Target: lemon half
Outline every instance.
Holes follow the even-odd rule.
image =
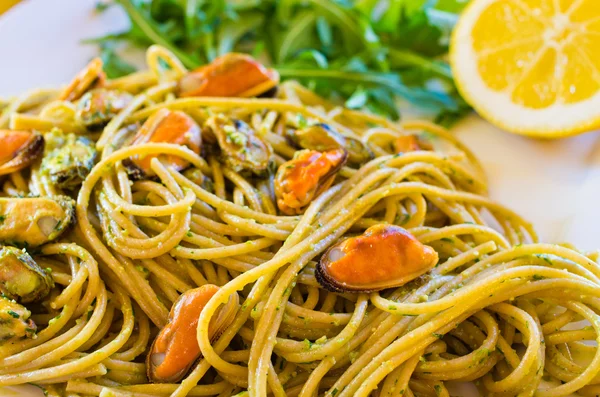
[[[473,0],[463,13],[453,33],[450,53],[452,68],[458,89],[465,98],[484,118],[506,130],[531,136],[552,138],[572,135],[598,127],[600,123],[600,0]]]

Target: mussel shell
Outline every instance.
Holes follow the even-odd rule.
[[[133,181],[139,181],[148,178],[148,177],[141,168],[136,165],[132,160],[127,158],[127,159],[122,160],[122,164],[125,168],[126,169],[129,176]]]
[[[114,90],[99,88],[88,91],[78,100],[76,116],[78,120],[90,130],[97,130],[105,125],[128,105],[132,101],[133,97],[130,93]]]
[[[51,197],[23,198],[0,198],[0,244],[22,247],[37,246],[56,239],[75,221],[75,201],[67,196],[55,196]]]
[[[210,338],[213,342],[219,339],[234,319],[239,307],[239,296],[237,293],[233,293],[229,298],[227,302],[219,307],[211,319],[209,326],[209,333],[212,334]],[[198,326],[197,333],[201,332]]]
[[[330,247],[321,257],[315,269],[315,279],[326,289],[333,292],[368,293],[401,286],[425,274],[437,264],[438,258],[436,251],[432,248],[419,242],[415,237],[406,230],[398,226],[381,224],[370,227],[363,235],[345,239]],[[352,251],[347,253],[343,251],[342,247],[346,248],[350,242],[357,242],[357,246],[368,251],[362,257],[351,261],[346,261],[346,265],[354,266],[348,273],[360,279],[352,283],[338,280],[327,271],[332,251],[338,249],[346,255],[351,255]],[[366,275],[373,277],[376,275],[381,276],[375,267],[387,265],[396,267],[389,270],[394,274],[390,278],[367,283],[362,277]],[[378,249],[386,249],[386,260],[377,257],[377,247],[373,250],[374,244],[366,239],[371,238],[381,238]],[[389,255],[396,255],[395,260],[390,261]],[[334,262],[342,259],[338,258]]]
[[[86,137],[70,134],[65,137],[63,144],[46,154],[42,162],[41,169],[43,173],[47,174],[53,184],[63,189],[71,190],[79,186],[87,176],[93,167],[97,157],[97,151],[93,142]]]
[[[345,137],[335,131],[328,125],[323,122],[300,129],[290,131],[288,135],[292,141],[303,149],[307,149],[321,151],[331,150],[346,147],[346,141]]]
[[[187,178],[195,184],[203,188],[205,190],[214,193],[214,185],[212,179],[203,174],[201,170],[197,168],[189,168],[182,174]]]
[[[46,296],[54,286],[53,278],[45,272],[26,251],[9,246],[5,246],[0,249],[0,292],[11,299],[14,299],[24,303],[32,302],[40,299]]]
[[[122,160],[122,164],[125,168],[126,169],[129,176],[133,181],[139,181],[147,178],[147,176],[142,169],[135,164],[131,159],[127,158],[127,159]]]
[[[277,96],[278,90],[278,86],[276,85],[274,86],[261,94],[260,94],[255,97],[259,98],[273,98]]]
[[[88,162],[75,165],[71,166],[68,170],[63,170],[56,172],[50,174],[50,178],[53,184],[60,188],[72,191],[74,189],[80,186],[87,176],[93,167],[94,161],[93,159]],[[86,164],[92,164],[90,166]]]
[[[361,165],[373,159],[374,155],[373,151],[368,147],[368,145],[357,139],[349,137],[346,137],[347,144],[346,148],[349,154],[348,161],[353,164],[357,165]]]
[[[13,158],[0,165],[0,175],[8,174],[25,168],[32,164],[35,160],[41,156],[44,150],[45,141],[43,137],[40,133],[32,131],[22,131],[0,130],[0,144],[2,144],[3,138],[11,134],[25,134],[23,133],[31,134],[31,138],[15,153]]]
[[[323,123],[318,123],[305,128],[289,132],[290,139],[297,145],[305,149],[323,151],[341,148],[345,149],[348,153],[348,162],[352,164],[359,165],[363,164],[374,158],[373,152],[369,149],[367,145],[357,139],[345,136],[341,134],[327,124]]]
[[[280,80],[280,77],[277,71],[273,69],[267,69],[267,73],[270,79],[245,91],[238,95],[240,97],[247,98],[256,97],[260,97],[264,98],[273,97],[276,95],[278,88],[278,84]]]
[[[103,61],[99,58],[95,58],[89,62],[84,69],[80,71],[64,90],[59,97],[60,100],[73,101],[78,99],[90,89],[97,88],[104,86],[106,79],[106,75],[103,70]]]
[[[274,160],[272,147],[256,134],[249,125],[240,120],[234,119],[228,119],[220,115],[211,117],[206,121],[205,126],[208,130],[207,133],[211,133],[215,136],[220,149],[220,159],[229,168],[237,172],[250,172],[260,177],[265,176],[268,172]]]

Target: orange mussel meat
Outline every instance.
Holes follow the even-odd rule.
[[[84,69],[80,71],[60,95],[58,99],[69,101],[75,101],[78,99],[90,89],[103,87],[106,81],[106,75],[103,70],[103,61],[99,58],[95,58],[89,62]]]
[[[44,140],[41,134],[28,130],[0,130],[0,175],[8,174],[22,169],[33,163],[36,159],[40,157],[43,152],[44,146]]]
[[[438,260],[438,255],[434,249],[421,243],[408,231],[398,226],[381,224],[373,226],[367,229],[363,235],[346,239],[328,249],[321,258],[317,266],[316,275],[317,280],[326,288],[330,290],[344,292],[371,292],[400,286],[422,275],[435,266]]]
[[[135,145],[149,143],[169,143],[182,145],[186,146],[197,154],[200,154],[201,144],[201,129],[192,118],[183,112],[179,111],[171,111],[167,109],[160,109],[147,119],[132,140],[131,145]],[[184,169],[188,166],[188,162],[176,156],[147,155],[143,156],[136,155],[132,157],[130,161],[125,164],[133,175],[138,177],[155,175],[151,169],[151,160],[155,157],[163,157],[164,161],[179,171]]]
[[[345,164],[348,154],[344,149],[336,149],[323,152],[311,150],[304,150],[300,152],[292,159],[279,167],[275,179],[275,191],[277,198],[277,205],[283,213],[292,215],[301,213],[305,207],[309,205],[312,200],[322,192],[331,186],[336,174]]]
[[[393,149],[395,153],[403,153],[422,150],[434,150],[431,144],[422,140],[418,136],[414,135],[404,135],[395,139],[392,143]]]
[[[154,382],[169,381],[177,377],[183,377],[188,368],[200,355],[200,349],[196,340],[196,330],[200,313],[206,304],[218,290],[217,286],[209,284],[186,292],[180,296],[171,309],[169,316],[169,322],[161,331],[156,338],[147,359],[148,376],[150,380]]]
[[[209,301],[220,289],[217,285],[207,284],[200,287],[189,290],[182,294],[172,306],[167,324],[159,333],[153,343],[146,360],[147,374],[151,382],[158,383],[172,383],[177,382],[183,378],[195,362],[202,356],[197,340],[197,329],[200,314]],[[220,306],[212,317],[207,331],[211,340],[216,340],[232,322],[237,311],[239,300],[237,293],[233,293],[225,304]]]
[[[279,82],[279,75],[275,70],[267,68],[250,56],[238,53],[230,53],[217,58],[209,64],[193,70],[179,80],[179,96],[183,97],[196,96],[227,97],[252,97],[261,95],[277,86]]]

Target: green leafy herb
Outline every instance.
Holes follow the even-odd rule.
[[[105,11],[106,9],[110,7],[111,3],[110,3],[106,1],[100,0],[96,2],[95,6],[95,10],[100,13],[101,12]]]
[[[103,68],[109,78],[116,78],[135,72],[136,68],[122,59],[122,58],[117,55],[115,51],[115,46],[113,42],[109,41],[101,42],[100,49],[100,57],[104,63]]]
[[[187,68],[195,68],[231,51],[249,53],[271,64],[284,79],[296,79],[321,95],[353,109],[365,109],[395,118],[399,118],[397,99],[402,98],[420,107],[442,124],[452,124],[470,109],[455,87],[450,69],[445,59],[448,51],[449,34],[467,0],[284,0],[218,0],[210,1],[188,0],[115,0],[128,14],[131,24],[130,30],[90,40],[104,45],[101,51],[110,78],[131,72],[132,66],[120,60],[111,47],[114,42],[124,40],[145,47],[156,43],[173,52]]]

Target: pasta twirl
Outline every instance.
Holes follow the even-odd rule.
[[[107,87],[130,92],[134,97],[102,130],[88,135],[95,141],[100,157],[76,193],[77,224],[66,236],[33,252],[36,261],[51,274],[56,286],[40,304],[29,309],[38,328],[37,336],[0,345],[0,385],[38,384],[53,396],[329,396],[449,396],[449,381],[475,382],[483,395],[564,396],[574,392],[595,396],[600,388],[600,354],[594,343],[600,336],[600,270],[597,253],[580,253],[571,246],[540,243],[530,223],[487,197],[485,178],[474,154],[442,127],[421,120],[397,124],[377,116],[334,106],[294,82],[281,83],[276,98],[177,97],[177,81],[187,70],[166,50],[154,46],[148,53],[150,70],[107,82]],[[399,225],[437,252],[439,263],[427,273],[399,287],[373,292],[329,291],[314,276],[321,254],[341,239],[361,235],[369,226]],[[359,141],[373,153],[372,160],[340,166],[327,189],[317,190],[305,206],[288,215],[278,205],[274,170],[297,158],[298,146],[287,132],[324,123],[346,139]],[[182,111],[202,127],[202,145],[216,145],[217,139],[205,129],[210,117],[240,120],[271,148],[273,163],[264,174],[248,172],[223,159],[226,153],[208,149],[200,156],[185,145],[161,142],[127,145],[143,121],[160,109]],[[199,345],[201,356],[179,383],[149,384],[144,358],[157,333],[167,324],[171,307],[182,293],[205,284],[220,286],[198,317],[197,336],[188,342]],[[35,91],[8,102],[0,120],[0,126],[47,131],[56,127],[75,132],[86,131],[75,116],[70,102],[58,99],[58,91]],[[65,194],[39,165],[7,175],[2,186],[4,196]],[[229,326],[216,338],[208,333],[215,312],[236,292],[241,302]],[[152,177],[135,179],[128,168],[127,159],[147,157]],[[410,150],[397,150],[407,144],[416,145]],[[172,158],[186,166],[174,168]],[[381,264],[374,256],[372,266]]]

